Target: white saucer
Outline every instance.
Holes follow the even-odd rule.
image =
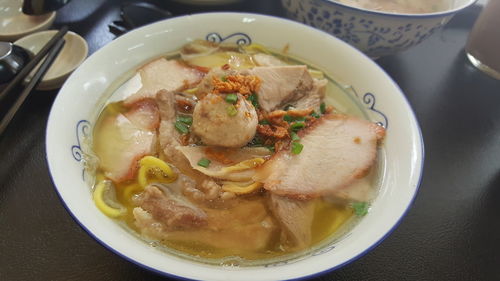
[[[58,88],[64,83],[67,78],[85,59],[88,53],[88,46],[84,38],[73,32],[69,31],[64,37],[66,43],[55,61],[43,78],[37,88],[40,90],[50,90]],[[24,48],[33,54],[38,53],[43,46],[57,33],[57,30],[50,30],[34,33],[22,38],[14,42],[14,44]]]
[[[23,14],[21,10],[22,1],[18,0],[0,0],[0,41],[14,41],[24,36],[37,31],[48,29],[52,24],[55,19],[56,12],[53,12],[38,16],[31,16]]]

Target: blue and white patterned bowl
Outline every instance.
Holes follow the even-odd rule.
[[[323,30],[354,46],[372,58],[393,54],[405,50],[422,42],[444,25],[458,12],[473,4],[476,0],[449,0],[452,8],[445,11],[426,14],[402,14],[368,10],[350,6],[330,0],[281,0],[289,18]]]
[[[124,258],[162,275],[201,280],[280,280],[307,277],[338,268],[365,254],[377,245],[394,230],[410,206],[416,194],[421,177],[423,161],[423,144],[419,126],[411,109],[401,90],[377,64],[351,46],[323,32],[293,21],[261,15],[233,13],[210,13],[174,18],[159,22],[137,29],[118,38],[89,57],[67,80],[54,102],[47,125],[46,144],[47,159],[51,175],[57,191],[66,208],[75,219],[89,234],[106,247]],[[182,257],[171,251],[164,251],[138,238],[131,232],[99,211],[92,200],[90,180],[93,176],[83,170],[89,158],[85,156],[92,139],[92,129],[104,105],[124,88],[124,82],[134,75],[137,68],[153,58],[178,50],[183,45],[197,38],[241,44],[258,43],[275,50],[281,50],[287,45],[289,55],[299,58],[323,71],[335,80],[340,90],[343,85],[351,85],[338,93],[336,97],[355,105],[356,112],[373,122],[379,123],[387,128],[387,134],[380,151],[380,179],[377,183],[379,192],[368,213],[352,228],[339,238],[327,240],[297,256],[289,256],[274,260],[262,260],[251,266],[220,266]]]

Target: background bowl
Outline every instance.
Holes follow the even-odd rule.
[[[43,15],[35,16],[26,15],[21,12],[22,0],[0,0],[0,41],[14,41],[22,37],[37,31],[48,29],[52,24],[55,19],[56,12],[47,13]]]
[[[412,111],[401,90],[377,64],[349,45],[323,32],[292,21],[263,15],[232,13],[209,13],[174,18],[149,25],[121,36],[89,57],[69,78],[63,86],[54,103],[49,117],[46,136],[46,150],[49,169],[57,191],[69,212],[87,232],[106,247],[121,256],[139,265],[164,275],[203,280],[281,280],[310,276],[339,267],[361,256],[381,242],[397,225],[409,207],[417,191],[421,176],[423,160],[423,145],[419,127]],[[381,149],[381,168],[380,191],[368,214],[362,218],[358,224],[337,240],[331,241],[296,258],[270,262],[258,266],[240,267],[219,266],[200,263],[163,251],[137,238],[134,234],[107,217],[97,209],[92,199],[89,178],[84,169],[85,153],[91,140],[92,127],[109,96],[134,74],[136,69],[150,59],[178,49],[183,45],[197,38],[243,44],[258,43],[279,51],[286,45],[290,55],[300,58],[326,72],[337,80],[353,86],[347,97],[357,104],[366,117],[387,127],[387,136]]]
[[[353,7],[330,0],[282,0],[282,4],[286,11],[289,18],[323,30],[354,46],[372,58],[393,54],[407,49],[420,43],[434,33],[451,19],[455,14],[476,2],[478,0],[451,0],[452,8],[445,11],[426,14],[403,14],[369,10]]]
[[[88,46],[84,38],[73,32],[69,31],[64,37],[65,41],[65,45],[54,62],[37,87],[40,90],[50,90],[58,88],[62,85],[71,73],[74,70],[82,63],[87,56],[88,52]],[[49,30],[47,31],[37,32],[15,41],[15,45],[22,47],[30,52],[35,56],[43,47],[58,31],[56,30]],[[39,68],[35,68],[32,73],[33,73]]]

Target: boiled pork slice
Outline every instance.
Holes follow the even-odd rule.
[[[175,91],[195,85],[203,78],[204,73],[194,68],[189,67],[175,60],[168,60],[164,58],[159,58],[145,65],[138,70],[141,78],[142,87],[140,88],[138,92],[126,98],[123,104],[127,105],[146,98],[154,98],[159,90]]]
[[[297,155],[293,154],[288,150],[283,150],[277,153],[259,168],[253,179],[264,183],[264,188],[275,194],[298,199],[306,199],[329,195],[333,195],[341,189],[346,187],[357,179],[364,177],[369,171],[376,159],[378,141],[382,139],[385,133],[384,128],[362,119],[340,115],[326,115],[310,127],[299,132],[300,142],[303,146],[302,152]]]
[[[272,194],[270,196],[270,207],[276,219],[278,220],[285,230],[284,234],[286,238],[291,244],[292,247],[303,248],[310,245],[312,237],[311,229],[314,216],[315,207],[314,200],[298,200]]]
[[[291,104],[295,109],[312,109],[318,112],[318,110],[325,97],[326,88],[328,81],[325,79],[313,79],[313,87],[311,91],[307,94]]]
[[[157,138],[156,129],[158,126],[158,119],[153,117],[158,115],[158,109],[154,103],[148,104],[142,103],[130,105],[132,109],[123,114],[111,115],[106,117],[96,129],[99,133],[95,134],[94,145],[94,149],[106,176],[116,182],[122,182],[133,178],[138,168],[138,160],[146,155],[152,155],[156,153],[156,144]]]
[[[313,89],[313,79],[308,71],[307,66],[303,65],[293,65],[289,66],[280,66],[258,67],[253,68],[250,72],[261,80],[261,85],[258,91],[259,103],[263,110],[270,112],[274,110],[283,107],[289,103],[300,99]]]
[[[143,192],[134,202],[141,208],[133,211],[137,221],[144,217],[143,211],[148,212],[154,220],[161,223],[165,229],[173,230],[186,229],[203,226],[207,223],[207,217],[206,213],[191,203],[181,194],[176,194],[168,189],[168,187],[163,188],[163,191],[154,185],[148,185]]]
[[[283,66],[287,65],[286,63],[275,57],[275,56],[262,53],[258,53],[253,55],[252,54],[252,58],[255,63],[259,66]]]

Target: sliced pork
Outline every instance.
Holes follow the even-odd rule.
[[[276,194],[293,198],[303,199],[314,198],[326,195],[332,195],[340,189],[346,187],[357,179],[361,178],[367,174],[374,163],[376,158],[378,141],[383,138],[385,131],[382,127],[362,119],[340,115],[326,115],[311,127],[299,132],[300,142],[303,146],[302,152],[297,155],[293,154],[288,150],[283,150],[277,153],[259,169],[254,179],[264,183],[264,188]]]
[[[251,103],[246,100],[242,95],[238,94],[238,100],[234,105],[228,102],[224,99],[224,95],[209,94],[198,102],[194,109],[192,130],[201,139],[204,144],[209,145],[227,147],[242,147],[252,140],[255,135],[258,122],[257,112]]]
[[[196,241],[205,245],[225,250],[231,250],[232,253],[237,254],[243,251],[258,251],[265,248],[270,242],[276,230],[276,225],[273,219],[267,215],[266,207],[260,202],[256,200],[251,201],[239,200],[234,205],[227,209],[205,209],[207,216],[207,221],[206,225],[195,229],[190,229],[185,231],[179,230],[170,231],[161,223],[154,219],[152,215],[139,208],[134,209],[134,213],[136,220],[136,224],[140,229],[142,234],[155,239],[183,242],[189,242]]]
[[[204,73],[194,68],[189,67],[175,60],[167,60],[164,58],[159,58],[145,65],[138,70],[141,78],[142,87],[140,88],[138,92],[128,97],[124,100],[124,104],[128,105],[140,100],[148,98],[154,98],[158,91],[162,90],[171,91],[176,91],[181,89],[190,87],[198,83],[203,78]]]
[[[313,79],[313,88],[309,93],[292,103],[292,106],[296,109],[313,109],[317,111],[323,101],[325,97],[326,89],[328,82],[326,79]]]
[[[270,197],[270,208],[276,218],[284,228],[286,231],[285,236],[287,241],[291,243],[290,247],[295,247],[302,248],[310,245],[312,236],[312,231],[311,229],[314,216],[315,207],[314,200],[303,201],[271,194]]]
[[[288,66],[256,67],[250,70],[251,74],[257,76],[261,81],[260,89],[258,90],[259,102],[263,110],[270,112],[276,109],[279,109],[294,101],[298,100],[313,89],[313,79],[308,71],[307,66],[303,65],[293,65]]]
[[[156,129],[158,126],[158,108],[154,102],[150,101],[143,102],[132,104],[130,110],[123,114],[118,114],[114,116],[108,116],[100,123],[100,127],[95,129],[101,132],[94,137],[94,150],[100,161],[100,165],[106,176],[116,182],[121,182],[131,179],[135,176],[138,166],[138,160],[146,155],[152,155],[156,153],[156,140],[157,142]]]
[[[283,66],[287,65],[287,64],[274,56],[262,53],[259,53],[252,55],[252,58],[255,63],[259,66]]]

